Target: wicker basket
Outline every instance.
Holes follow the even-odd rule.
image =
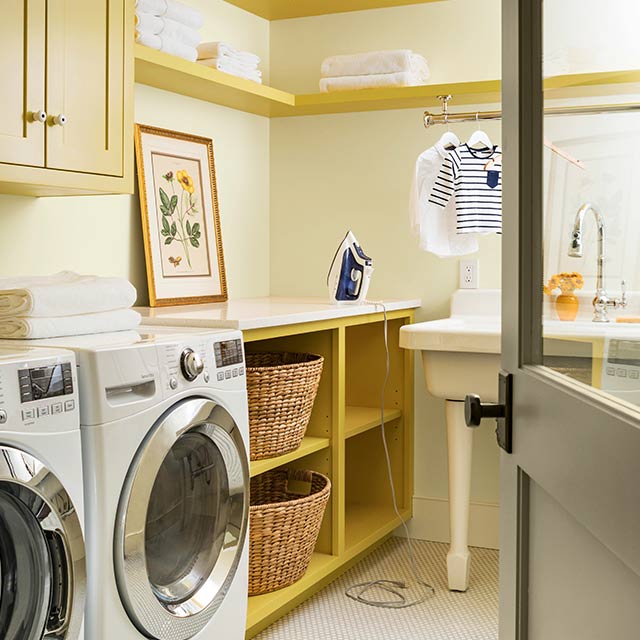
[[[258,460],[280,456],[298,448],[304,436],[311,414],[321,376],[324,360],[322,356],[302,353],[268,353],[252,353],[246,355],[250,434],[250,460]]]
[[[249,595],[256,595],[273,591],[289,585],[300,579],[308,568],[317,539],[326,506],[330,495],[331,485],[329,478],[317,472],[301,471],[273,470],[252,478],[250,487],[249,568]]]

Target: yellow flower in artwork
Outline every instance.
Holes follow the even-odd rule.
[[[190,194],[194,194],[194,184],[193,180],[186,170],[180,170],[176,172],[176,177],[182,188]]]

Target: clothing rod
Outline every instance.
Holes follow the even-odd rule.
[[[544,108],[544,116],[579,115],[589,115],[611,113],[617,113],[640,112],[640,103],[623,103],[621,104],[616,104],[593,106],[559,107]],[[435,114],[428,111],[424,112],[424,126],[427,127],[444,124],[449,124],[472,121],[498,120],[502,118],[502,111],[498,110],[496,111],[488,111],[451,113],[453,112]]]

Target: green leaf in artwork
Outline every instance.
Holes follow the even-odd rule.
[[[166,245],[170,245],[172,242],[174,238],[172,237],[167,237],[165,240],[164,244]]]
[[[164,216],[169,215],[169,211],[163,206],[165,205],[160,205],[160,210],[163,215]]]
[[[170,235],[169,234],[169,232],[164,229],[161,230],[161,235],[166,236]]]
[[[177,226],[175,222],[173,224],[172,222],[170,229],[172,236],[176,236],[177,232]]]
[[[165,209],[169,210],[171,209],[170,202],[170,198],[162,188],[160,188],[159,191],[161,202]]]
[[[178,204],[178,196],[174,194],[171,198],[170,203],[170,212],[172,215],[175,211]]]
[[[169,235],[170,231],[170,226],[168,221],[166,217],[163,216],[162,221],[162,227],[163,227],[162,231],[164,235]]]
[[[192,227],[192,230],[194,234],[199,233],[200,227],[200,223],[196,222],[195,222]]]
[[[190,223],[191,222],[187,220],[186,225],[186,229],[187,233],[189,236],[192,235],[192,228]]]
[[[199,248],[200,245],[198,239],[192,236],[192,237],[189,238],[191,245],[196,248]]]

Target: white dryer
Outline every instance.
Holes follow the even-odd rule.
[[[76,640],[82,636],[86,580],[83,529],[83,493],[82,460],[75,361],[73,352],[50,349],[36,349],[16,346],[0,347],[0,637],[4,640]]]
[[[222,638],[229,640],[243,640],[245,633],[248,581],[248,508],[249,504],[248,415],[242,336],[239,331],[172,329],[159,327],[127,332],[57,339],[49,342],[75,351],[79,374],[82,440],[87,482],[88,593],[85,629],[90,640],[139,639],[176,640]]]

